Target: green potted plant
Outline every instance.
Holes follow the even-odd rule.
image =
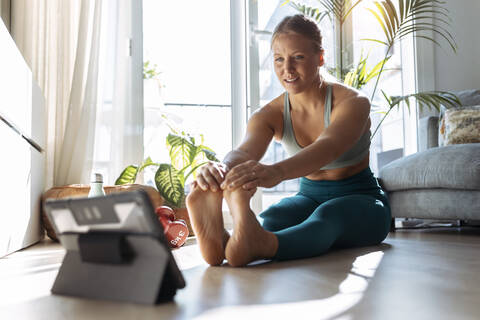
[[[161,91],[164,86],[160,80],[160,76],[162,72],[158,70],[157,64],[152,63],[148,60],[143,63],[143,72],[144,102],[145,106],[150,107],[158,107],[162,105],[162,101],[161,96],[162,96]]]
[[[195,173],[198,168],[209,161],[219,161],[216,157],[215,152],[210,148],[204,145],[204,136],[200,135],[200,143],[191,135],[183,131],[179,132],[170,126],[172,132],[167,135],[166,140],[166,145],[169,153],[170,163],[158,163],[153,161],[149,156],[140,165],[130,165],[125,168],[117,179],[115,184],[118,185],[134,183],[139,173],[148,167],[157,167],[154,180],[157,189],[165,200],[165,204],[173,208],[177,217],[186,221],[189,228],[190,233],[193,234],[185,206],[185,185],[190,176],[195,177]]]
[[[366,68],[368,57],[361,56],[359,62],[352,66],[346,66],[344,58],[343,40],[344,25],[348,17],[363,0],[318,0],[319,6],[315,7],[294,2],[290,3],[296,10],[313,19],[319,24],[325,17],[329,17],[331,21],[335,24],[337,44],[337,65],[330,72],[350,86],[360,89],[370,81],[376,79],[375,85],[372,91],[370,100],[373,101],[383,72],[387,70],[385,66],[391,57],[391,50],[396,42],[408,36],[426,39],[439,45],[438,41],[428,35],[429,32],[437,35],[445,40],[454,52],[456,52],[456,45],[454,39],[447,29],[449,25],[448,10],[442,6],[443,2],[436,0],[393,0],[373,1],[373,8],[367,8],[372,17],[384,34],[384,39],[362,39],[381,45],[385,47],[385,57],[369,70]],[[372,110],[383,115],[379,123],[373,132],[372,139],[389,113],[396,107],[402,106],[403,101],[410,110],[410,99],[415,99],[418,104],[419,108],[434,108],[439,110],[441,105],[448,107],[459,105],[460,101],[454,94],[442,91],[418,92],[401,96],[390,96],[381,90],[386,102],[385,106]],[[432,16],[437,18],[431,22]]]

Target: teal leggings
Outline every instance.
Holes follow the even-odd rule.
[[[301,177],[299,191],[295,196],[282,199],[279,203],[273,205],[260,214],[264,229],[272,232],[278,237],[279,245],[275,260],[285,260],[312,257],[320,255],[333,248],[344,248],[379,244],[385,239],[390,229],[391,215],[387,198],[370,169],[366,168],[359,173],[346,179],[333,181],[316,181]]]

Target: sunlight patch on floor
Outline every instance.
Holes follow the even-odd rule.
[[[201,255],[198,245],[195,244],[196,240],[193,238],[187,241],[186,245],[178,249],[172,250],[172,253],[178,266],[181,271],[183,271],[207,264]]]
[[[257,319],[261,318],[290,319],[302,319],[306,318],[325,319],[330,319],[337,316],[343,316],[339,319],[345,320],[350,319],[348,315],[341,315],[345,312],[360,302],[368,286],[369,281],[372,279],[382,259],[384,253],[381,251],[378,251],[357,257],[353,263],[352,268],[345,280],[340,283],[338,293],[330,297],[324,299],[298,302],[275,304],[240,306],[227,306],[209,310],[194,318],[199,320],[204,319],[244,319],[253,318]]]
[[[34,300],[41,297],[50,296],[50,289],[53,284],[53,280],[58,271],[59,264],[46,266],[40,269],[46,270],[47,268],[49,271],[36,270],[31,273],[25,273],[21,276],[10,277],[6,279],[2,279],[2,292],[8,292],[8,294],[4,294],[0,300],[0,306],[4,306]]]

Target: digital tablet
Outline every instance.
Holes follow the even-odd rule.
[[[48,199],[45,204],[45,210],[54,229],[61,242],[67,235],[77,235],[105,233],[131,235],[143,235],[156,238],[164,246],[169,256],[167,267],[167,275],[177,288],[185,288],[185,281],[174,259],[169,245],[164,235],[162,226],[157,217],[147,193],[141,189],[136,191],[116,193],[105,196],[88,198],[73,198],[57,200]],[[65,243],[61,244],[66,247]]]

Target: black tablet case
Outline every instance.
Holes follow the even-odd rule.
[[[115,230],[104,231],[100,230],[90,231],[86,233],[65,232],[58,235],[61,243],[67,251],[51,291],[55,294],[149,304],[153,304],[165,301],[170,301],[176,293],[177,289],[185,287],[185,281],[172,256],[169,245],[163,235],[163,231],[146,192],[140,190],[109,195],[104,197],[46,201],[45,208],[55,228],[55,224],[50,213],[53,208],[66,208],[73,209],[94,204],[98,207],[111,211],[114,203],[134,201],[143,208],[147,221],[153,224],[155,232],[144,233]]]

